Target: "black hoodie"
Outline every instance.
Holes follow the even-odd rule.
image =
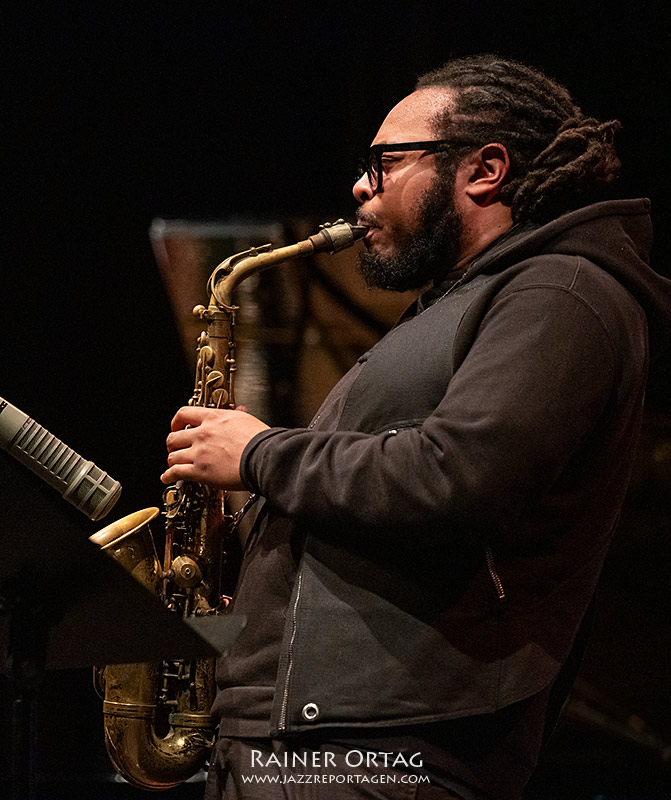
[[[267,499],[260,521],[248,544],[234,607],[250,622],[217,674],[221,693],[215,704],[224,735],[264,736],[335,727],[371,729],[488,714],[549,688],[567,658],[596,585],[625,494],[640,426],[648,365],[648,332],[653,359],[668,348],[671,328],[671,284],[646,266],[651,237],[647,200],[603,202],[571,213],[537,229],[514,229],[474,261],[462,279],[445,294],[391,331],[337,384],[308,429],[271,429],[258,435],[245,450],[241,464],[244,484]]]

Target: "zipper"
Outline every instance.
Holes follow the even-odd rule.
[[[288,701],[289,686],[293,663],[294,644],[297,630],[297,610],[301,592],[302,580],[302,573],[299,572],[297,579],[297,586],[296,595],[292,609],[292,631],[289,643],[287,669],[284,682],[283,693],[278,729],[282,731],[286,729],[286,724]]]
[[[497,594],[498,599],[502,602],[506,600],[506,594],[501,580],[495,565],[493,553],[490,547],[487,546],[485,553],[488,571]]]
[[[422,419],[414,419],[410,420],[406,420],[398,423],[391,422],[387,422],[379,428],[371,431],[372,435],[386,434],[395,435],[404,430],[420,427],[424,420]]]

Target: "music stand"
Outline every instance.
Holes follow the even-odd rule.
[[[228,650],[245,624],[240,614],[184,620],[167,610],[163,604],[87,538],[98,529],[35,477],[3,453],[0,459],[0,553],[0,644],[8,658],[0,658],[0,672],[6,672],[15,691],[12,715],[12,800],[30,800],[34,797],[33,754],[33,723],[35,692],[46,671],[108,664],[148,662],[166,659],[214,657]]]

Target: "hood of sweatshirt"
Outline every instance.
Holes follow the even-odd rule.
[[[480,273],[498,272],[528,257],[551,254],[582,256],[611,274],[638,302],[646,314],[649,331],[651,362],[671,354],[671,280],[662,277],[649,266],[652,232],[649,201],[645,199],[603,201],[566,214],[542,226],[519,225],[513,228],[474,260],[464,276],[465,282]]]

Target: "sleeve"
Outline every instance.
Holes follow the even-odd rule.
[[[617,373],[614,349],[600,316],[580,296],[565,288],[541,286],[520,289],[499,297],[484,316],[468,354],[453,376],[440,403],[420,427],[373,435],[354,432],[272,429],[253,439],[242,460],[244,482],[267,498],[270,506],[281,513],[315,525],[344,525],[387,536],[410,528],[427,535],[433,530],[461,532],[494,525],[503,529],[515,520],[523,507],[556,481],[583,440],[599,421],[613,392]]]

